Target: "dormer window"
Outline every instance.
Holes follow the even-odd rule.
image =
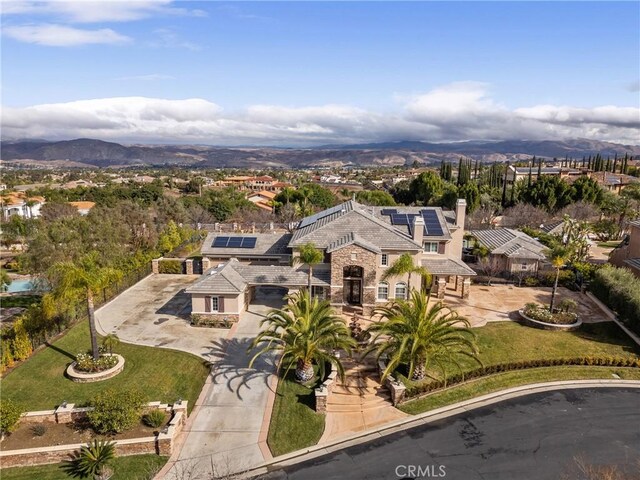
[[[438,249],[439,245],[438,242],[425,242],[424,245],[424,252],[427,253],[438,253]]]

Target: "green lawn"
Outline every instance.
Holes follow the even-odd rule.
[[[275,401],[271,418],[267,443],[274,457],[317,444],[324,430],[324,415],[314,412],[315,402],[313,389],[300,384],[294,380],[294,373],[292,369],[286,377],[279,380]]]
[[[99,392],[107,388],[120,389],[136,387],[146,394],[150,401],[172,402],[181,398],[189,401],[189,411],[193,407],[209,372],[209,368],[203,360],[191,354],[161,348],[147,347],[122,343],[114,350],[124,356],[126,361],[124,371],[112,379],[88,384],[75,383],[65,377],[64,372],[68,364],[73,361],[75,354],[89,350],[90,344],[88,325],[86,321],[73,326],[67,334],[57,340],[50,346],[40,351],[9,373],[0,382],[0,387],[3,398],[10,398],[20,403],[27,410],[44,410],[53,409],[63,401],[83,405]]]
[[[507,372],[473,380],[463,384],[430,394],[424,397],[401,404],[398,408],[408,414],[418,414],[452,404],[497,391],[517,386],[541,382],[565,380],[596,379],[613,379],[613,373],[624,379],[633,380],[640,380],[640,369],[633,368],[583,366],[561,366],[538,368],[520,371]]]
[[[141,455],[122,457],[118,457],[113,461],[112,466],[114,473],[112,480],[151,480],[167,461],[168,457],[146,454],[148,455]],[[29,467],[21,467],[5,469],[0,470],[0,477],[3,480],[65,480],[71,478],[60,468],[60,464],[54,464]]]
[[[597,246],[601,248],[613,248],[617,247],[620,243],[622,241],[618,240],[613,240],[615,241],[607,241],[597,242]]]
[[[476,335],[477,344],[480,352],[479,357],[485,367],[506,362],[589,356],[609,357],[640,356],[640,350],[618,326],[612,322],[585,324],[579,329],[573,332],[551,331],[537,329],[513,322],[496,322],[472,330]],[[477,368],[478,364],[466,358],[459,359],[464,371]],[[398,376],[409,386],[412,382],[400,375]],[[452,364],[449,369],[449,374],[458,372]],[[434,376],[439,373],[434,371]]]

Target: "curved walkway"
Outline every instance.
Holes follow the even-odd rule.
[[[533,480],[556,479],[576,467],[574,457],[583,456],[589,464],[614,465],[629,472],[639,473],[636,461],[640,456],[640,411],[637,406],[640,399],[640,382],[600,381],[582,381],[571,385],[567,382],[554,382],[493,394],[493,398],[481,397],[475,400],[418,416],[374,434],[335,444],[318,447],[308,454],[291,454],[288,459],[274,462],[262,479],[339,479],[438,478],[437,474],[429,477],[412,475],[405,467],[413,465],[439,472],[442,465],[448,479],[506,479]]]

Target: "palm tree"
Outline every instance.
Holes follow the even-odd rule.
[[[315,247],[315,243],[309,242],[298,248],[299,256],[293,258],[293,264],[300,263],[308,266],[308,289],[311,293],[312,281],[312,276],[313,266],[323,262],[324,258],[323,252]]]
[[[113,268],[100,266],[98,252],[93,252],[82,257],[77,264],[69,261],[60,262],[52,266],[51,270],[56,286],[54,293],[57,298],[66,300],[75,299],[80,295],[86,296],[93,358],[98,360],[99,352],[95,323],[94,304],[94,295],[98,292],[121,278],[121,272]]]
[[[556,269],[556,273],[549,310],[553,313],[559,278],[560,270],[566,263],[571,253],[570,249],[564,245],[560,245],[546,251],[546,255],[551,264]]]
[[[272,351],[282,352],[281,364],[286,366],[287,372],[295,364],[295,378],[304,383],[312,379],[314,374],[313,365],[318,365],[320,377],[324,377],[326,364],[330,363],[336,366],[340,376],[344,377],[344,369],[339,358],[335,353],[338,348],[350,352],[355,343],[343,319],[335,315],[328,301],[311,298],[309,291],[301,291],[288,297],[289,303],[281,309],[271,311],[260,325],[268,327],[259,333],[252,343],[252,349],[264,345],[251,360],[250,365],[260,356]]]
[[[117,347],[120,343],[119,337],[115,334],[114,333],[110,333],[103,338],[102,343],[102,347],[108,350],[111,355],[113,353],[113,349]]]
[[[109,464],[115,457],[115,442],[111,442],[103,440],[94,439],[91,443],[82,447],[79,453],[77,453],[74,459],[66,462],[63,466],[63,470],[71,476],[75,478],[84,478],[91,477],[95,479],[106,478],[112,473],[109,468]]]
[[[416,266],[413,261],[413,257],[408,253],[403,253],[384,273],[381,280],[386,280],[391,277],[399,277],[408,274],[408,280],[409,290],[411,287],[411,278],[413,273],[420,275],[423,279],[425,284],[431,284],[432,279],[430,274],[427,269],[421,266]]]
[[[460,356],[468,357],[480,363],[477,357],[478,352],[475,342],[475,336],[469,328],[469,321],[441,302],[429,306],[429,297],[423,292],[412,290],[410,300],[397,300],[388,306],[377,308],[374,313],[385,319],[370,326],[368,330],[372,335],[372,341],[365,354],[375,351],[378,359],[384,355],[388,355],[388,364],[382,375],[383,380],[402,364],[408,365],[408,377],[417,380],[425,378],[426,370],[432,365],[437,366],[446,380],[446,365],[453,364],[461,370],[459,362]]]

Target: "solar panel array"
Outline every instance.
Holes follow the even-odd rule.
[[[390,215],[398,213],[396,209],[382,209],[381,212],[382,215]]]
[[[241,248],[250,249],[255,248],[257,237],[251,237],[235,236],[231,237],[223,236],[217,236],[214,240],[212,247],[217,248]]]
[[[421,210],[420,212],[424,220],[425,224],[425,235],[432,236],[440,236],[444,234],[439,220],[437,214],[435,210]]]
[[[327,210],[322,211],[311,216],[305,218],[301,220],[300,225],[299,223],[298,228],[302,228],[312,224],[323,218],[333,214],[339,212],[344,208],[342,205],[338,205]]]

